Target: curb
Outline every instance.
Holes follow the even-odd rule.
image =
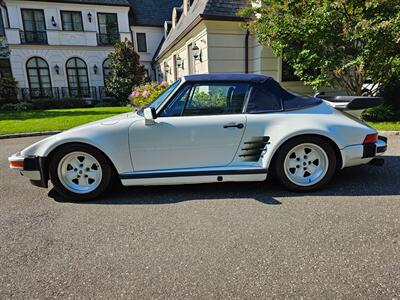
[[[379,131],[378,130],[379,134],[390,135],[394,135],[398,136],[400,135],[400,131]]]
[[[61,132],[63,131],[44,131],[46,132],[42,132],[24,133],[18,133],[12,134],[0,135],[0,140],[3,139],[19,138],[24,137],[31,137],[40,136],[53,135]]]
[[[3,139],[20,138],[25,137],[29,137],[44,136],[57,134],[63,131],[44,131],[46,132],[42,132],[24,133],[19,133],[3,135],[0,135],[0,140]],[[378,130],[379,134],[388,135],[393,135],[400,136],[400,131],[379,131]]]

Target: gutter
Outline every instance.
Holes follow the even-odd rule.
[[[249,30],[246,30],[245,43],[245,73],[249,73],[249,38],[250,34]]]

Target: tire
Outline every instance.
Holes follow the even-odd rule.
[[[337,158],[334,150],[331,144],[322,138],[313,136],[303,137],[292,138],[280,148],[275,158],[273,170],[276,177],[283,186],[289,190],[298,192],[313,191],[317,190],[325,186],[333,177],[335,173],[337,164]]]
[[[50,159],[49,170],[51,182],[58,193],[67,200],[79,202],[93,199],[99,196],[107,190],[112,185],[112,179],[113,169],[107,157],[102,152],[95,148],[88,145],[78,144],[69,144],[62,147],[53,154]]]

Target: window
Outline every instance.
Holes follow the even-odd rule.
[[[43,10],[29,9],[21,9],[22,15],[24,30],[21,34],[21,42],[24,44],[47,44],[47,37],[45,21],[44,12]]]
[[[190,93],[191,87],[192,86],[188,85],[179,92],[177,96],[164,107],[160,113],[160,117],[168,117],[181,116],[185,107],[185,104],[188,98]]]
[[[61,11],[62,26],[63,30],[68,31],[83,31],[83,25],[82,16],[81,12],[65,11]]]
[[[0,36],[5,36],[5,31],[4,27],[3,16],[2,10],[0,7]]]
[[[5,76],[12,76],[10,60],[6,58],[0,58],[0,79]]]
[[[46,98],[50,97],[52,92],[51,85],[50,73],[48,64],[44,59],[37,57],[33,57],[27,61],[26,66],[31,98]]]
[[[98,43],[101,45],[112,45],[120,41],[118,25],[118,19],[117,14],[102,13],[98,13],[98,27],[99,25]]]
[[[111,61],[108,57],[105,61],[104,59],[103,66],[103,73],[104,85],[105,83],[107,78],[110,76],[111,72],[111,67],[110,69],[111,63]]]
[[[242,113],[243,106],[249,89],[249,85],[245,83],[208,83],[206,84],[198,84],[185,87],[163,110],[160,114],[160,116],[178,116],[182,115],[187,116],[214,115],[229,114],[238,114]]]
[[[23,20],[24,30],[30,32],[36,32],[45,31],[46,29],[45,23],[44,12],[43,10],[27,9],[22,9],[22,16]]]
[[[138,52],[147,52],[147,47],[146,34],[144,33],[138,33],[136,34],[137,38]]]
[[[67,61],[66,66],[69,94],[73,97],[90,97],[90,89],[89,84],[88,73],[86,63],[82,59],[78,58],[72,58]]]

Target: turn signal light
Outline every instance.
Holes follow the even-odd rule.
[[[378,133],[374,133],[376,134],[368,134],[365,138],[363,143],[364,145],[367,144],[374,144],[378,139]]]
[[[24,166],[24,162],[22,161],[10,161],[10,168],[23,168]]]

